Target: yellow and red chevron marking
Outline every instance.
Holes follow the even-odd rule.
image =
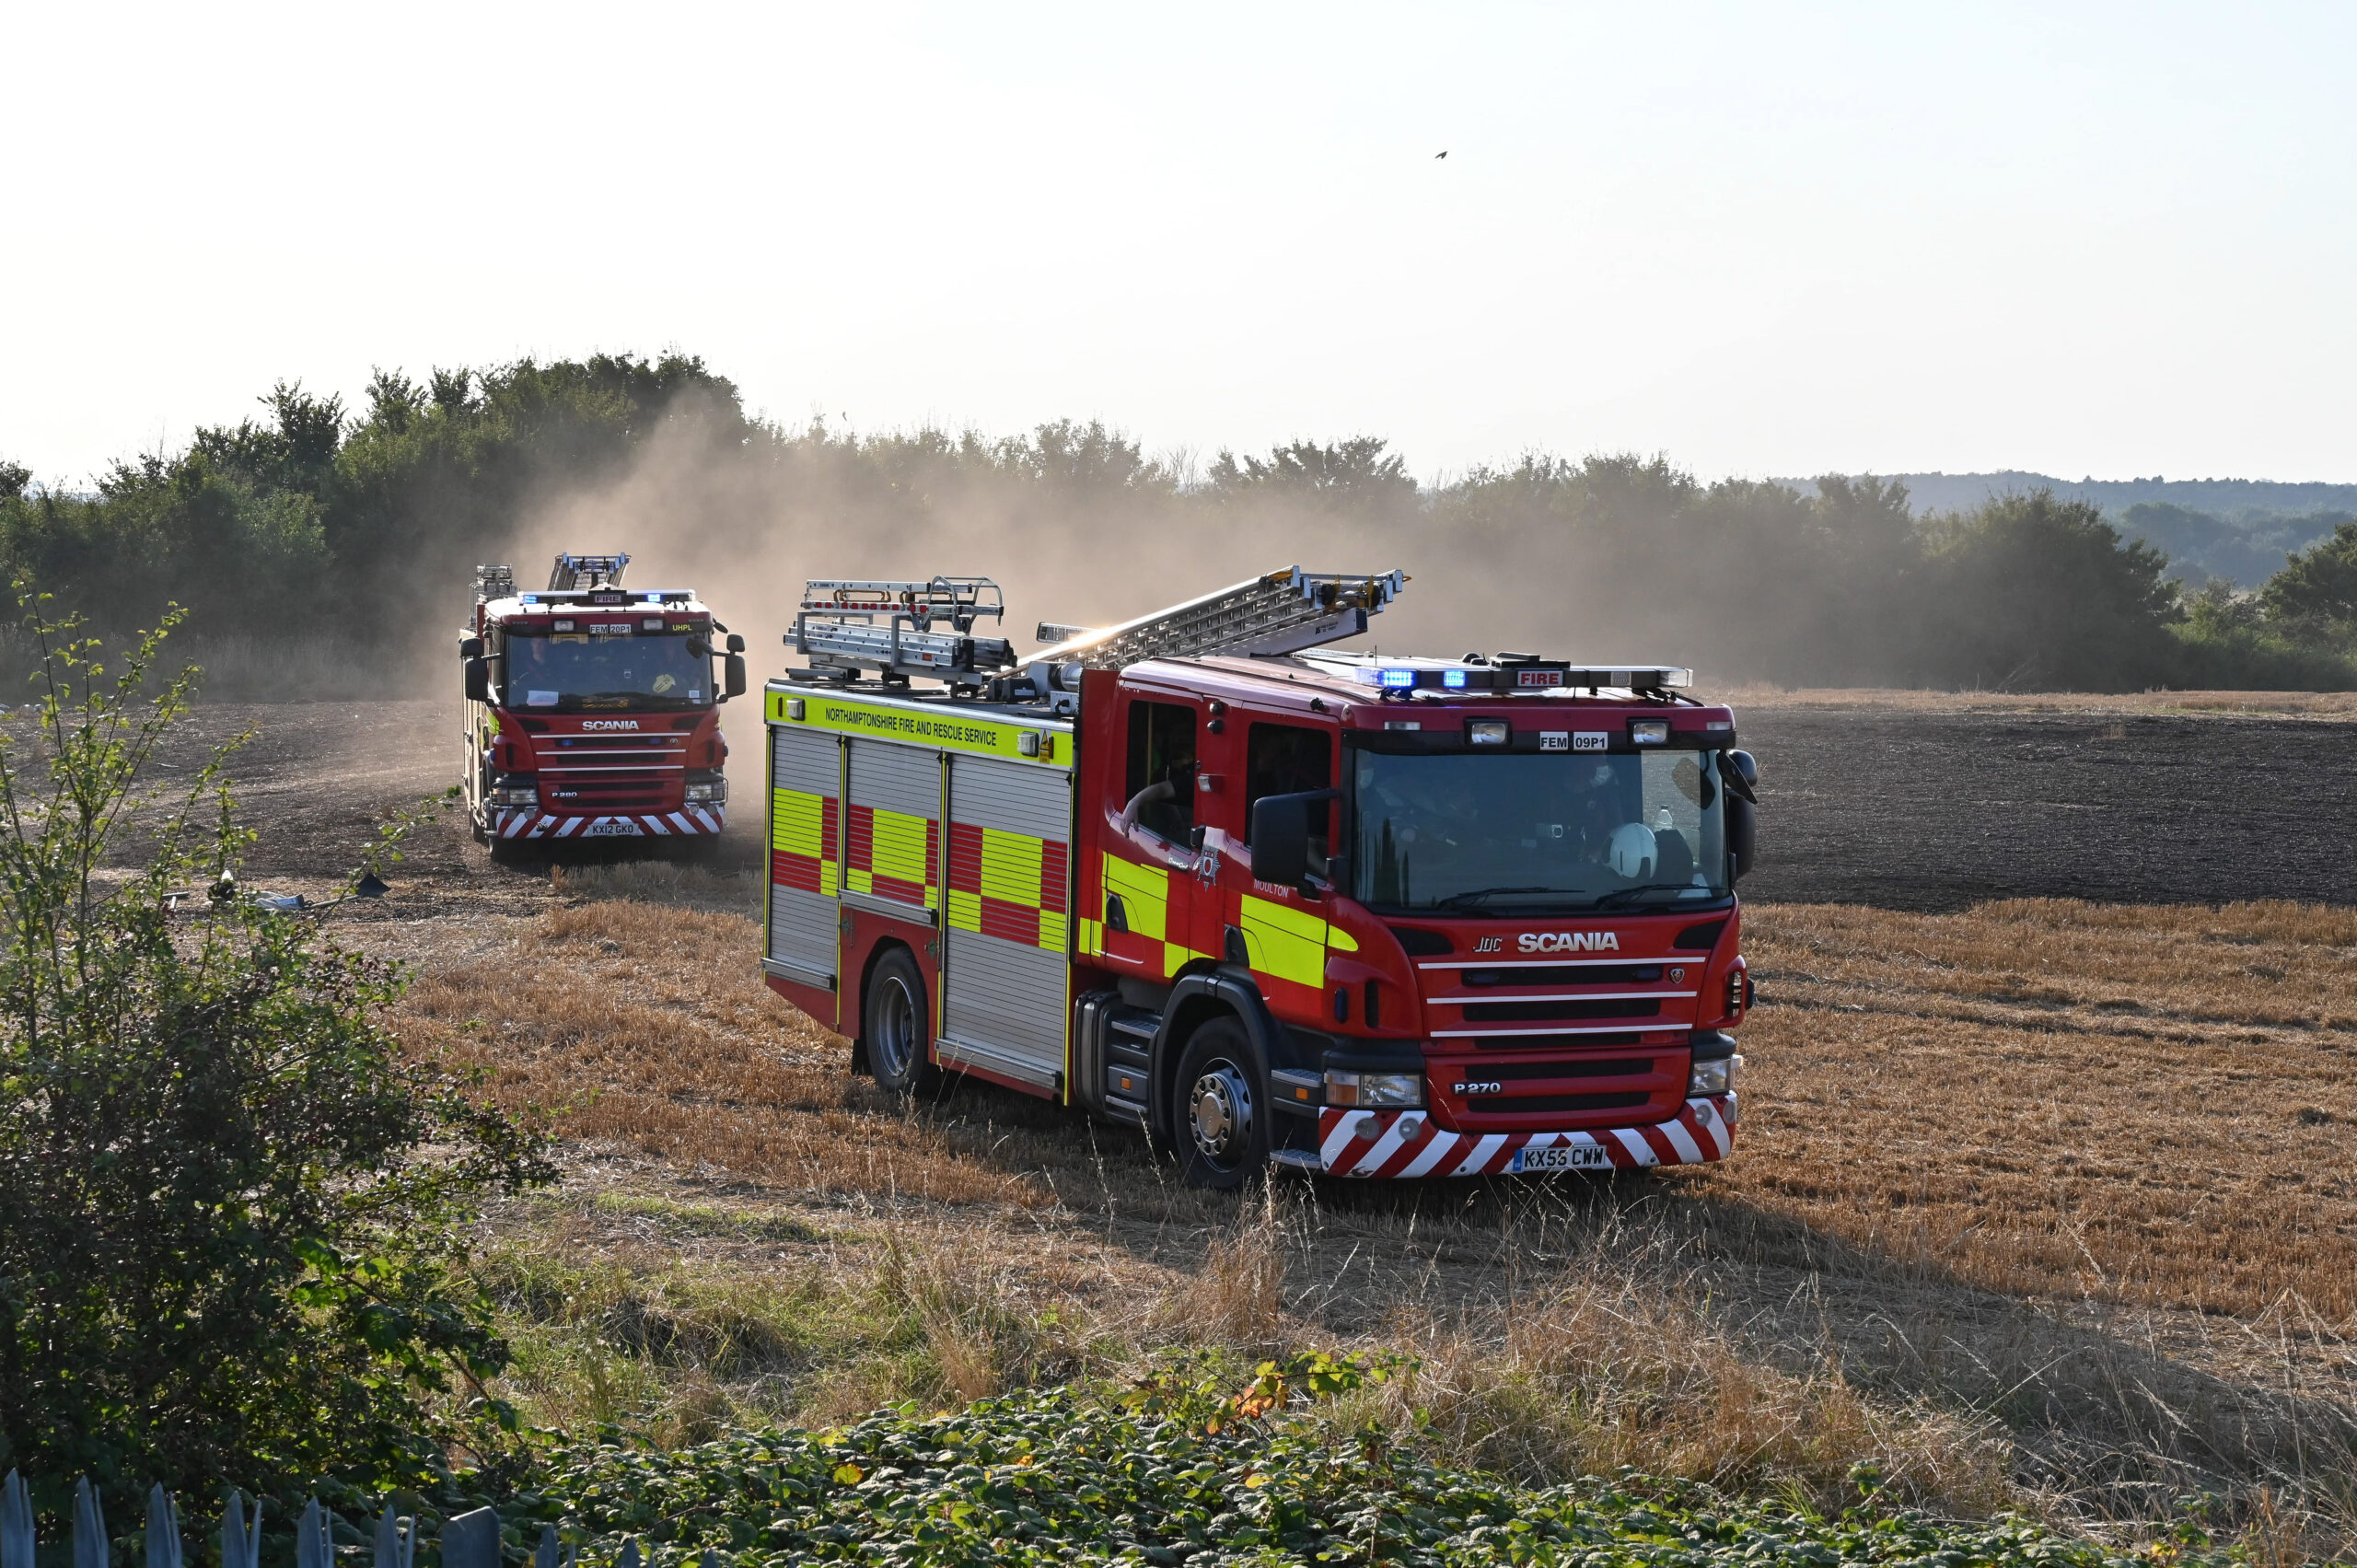
[[[1673,1120],[1656,1125],[1552,1132],[1460,1133],[1436,1128],[1424,1111],[1366,1111],[1328,1107],[1319,1113],[1319,1156],[1322,1168],[1332,1175],[1382,1179],[1488,1175],[1507,1172],[1517,1151],[1557,1144],[1589,1144],[1602,1147],[1613,1168],[1706,1163],[1724,1159],[1731,1152],[1737,1110],[1736,1096],[1689,1098]],[[1404,1136],[1403,1121],[1415,1126],[1417,1136]]]
[[[952,927],[1060,952],[1066,947],[1068,850],[1062,842],[954,821],[949,829],[948,918]]]
[[[848,889],[932,909],[938,907],[938,887],[933,868],[938,865],[938,823],[935,819],[853,804],[850,808],[845,880]]]
[[[775,789],[772,819],[772,883],[832,898],[839,892],[839,867],[831,854],[838,840],[838,802],[835,797],[785,789]]]

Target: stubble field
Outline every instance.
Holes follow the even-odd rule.
[[[898,1107],[847,1074],[848,1048],[771,997],[756,973],[754,833],[715,871],[608,859],[540,873],[496,870],[455,830],[429,830],[383,903],[337,916],[343,939],[412,959],[420,977],[399,1021],[413,1049],[482,1069],[497,1095],[547,1115],[563,1142],[565,1183],[490,1216],[482,1268],[520,1347],[514,1391],[543,1420],[625,1419],[671,1441],[757,1413],[825,1422],[895,1400],[948,1400],[1189,1352],[1238,1363],[1283,1346],[1378,1345],[1416,1358],[1371,1404],[1464,1458],[1534,1477],[1620,1464],[1833,1497],[1862,1459],[1944,1512],[2023,1505],[2093,1525],[2146,1527],[2202,1490],[2270,1541],[2347,1540],[2357,1430],[2357,1241],[2346,1150],[2357,1106],[2357,919],[2331,823],[2347,815],[2349,729],[2335,710],[2189,714],[2156,704],[1896,703],[1854,696],[1738,710],[1769,785],[1747,946],[1759,980],[1737,1157],[1722,1167],[1613,1182],[1352,1185],[1285,1181],[1248,1204],[1183,1191],[1130,1139],[1009,1094],[969,1086],[929,1107]],[[203,709],[208,730],[261,726],[247,762],[259,884],[323,888],[383,810],[441,784],[456,721],[434,707]]]

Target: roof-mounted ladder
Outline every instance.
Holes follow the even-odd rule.
[[[1077,663],[1094,668],[1117,668],[1150,658],[1287,654],[1364,633],[1369,617],[1383,610],[1399,595],[1409,578],[1400,571],[1374,575],[1306,572],[1296,564],[1109,628],[1095,630],[1041,622],[1037,635],[1052,645],[1025,656],[1027,663]]]
[[[820,669],[849,677],[866,669],[896,681],[921,675],[959,686],[978,686],[1014,663],[1012,645],[1004,639],[971,635],[977,619],[1004,617],[1003,597],[997,585],[989,578],[938,576],[924,581],[821,579],[808,581],[788,644]],[[935,622],[946,623],[949,632],[933,632]]]
[[[563,552],[555,556],[548,587],[550,592],[598,587],[620,588],[630,557],[625,553],[591,555]]]

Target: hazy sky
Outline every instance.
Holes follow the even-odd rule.
[[[1174,6],[649,5],[26,4],[1,15],[0,454],[75,484],[108,459],[241,416],[278,377],[356,398],[373,365],[408,368],[674,345],[703,355],[772,418],[1019,429],[1057,415],[1103,416],[1164,450],[1382,433],[1428,478],[1525,450],[1660,449],[1707,475],[2021,467],[2073,475],[2356,480],[2357,6],[2326,5]]]

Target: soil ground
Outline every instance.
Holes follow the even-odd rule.
[[[400,1022],[413,1049],[485,1069],[502,1098],[551,1114],[568,1174],[560,1191],[502,1209],[488,1228],[493,1282],[520,1317],[517,1391],[544,1419],[610,1419],[659,1409],[674,1439],[754,1413],[830,1421],[890,1399],[969,1397],[1208,1335],[1233,1345],[1380,1344],[1419,1355],[1415,1398],[1479,1460],[1527,1472],[1631,1463],[1743,1483],[1794,1480],[1829,1497],[1853,1459],[1870,1458],[1937,1506],[1968,1511],[2026,1499],[2063,1515],[2154,1519],[2198,1487],[2305,1517],[2325,1543],[2352,1539],[2340,1485],[2357,1446],[2357,1195],[2344,1155],[2357,1100],[2357,923],[2335,824],[2352,804],[2345,710],[2157,712],[2152,703],[1800,697],[1737,709],[1767,787],[1747,943],[1764,1000],[1747,1029],[1746,1126],[1725,1167],[1607,1183],[1280,1184],[1260,1211],[1180,1189],[1132,1142],[1017,1096],[974,1086],[911,1109],[848,1075],[848,1046],[779,1004],[755,972],[759,753],[738,735],[740,808],[717,866],[677,869],[610,849],[548,869],[497,867],[450,821],[417,834],[386,899],[330,916],[342,939],[416,961],[422,976]],[[181,750],[253,726],[234,769],[258,838],[247,879],[273,891],[328,892],[385,814],[446,784],[457,749],[455,714],[424,703],[202,708]]]
[[[2212,902],[2256,899],[2357,902],[2357,860],[2333,826],[2357,817],[2357,707],[2329,699],[2288,699],[2281,711],[2259,709],[2249,693],[2235,708],[2159,710],[2143,699],[1937,699],[1923,694],[1758,693],[1737,708],[1741,738],[1761,762],[1761,863],[1744,892],[1759,902],[1854,902],[1920,911],[1956,910],[1993,898],[2054,897],[2140,902]],[[251,859],[255,873],[300,879],[337,876],[385,812],[445,787],[456,774],[459,720],[449,703],[412,702],[203,706],[175,756],[184,767],[203,743],[254,730],[232,768],[260,838]],[[517,881],[515,873],[492,877],[448,836],[418,846],[415,870],[449,895],[484,896]],[[728,862],[749,867],[758,858],[759,728],[736,727],[739,808],[732,814]]]

